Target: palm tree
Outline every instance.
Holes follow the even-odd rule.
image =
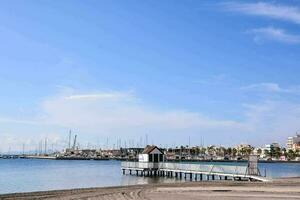
[[[257,152],[258,155],[261,155],[262,153],[262,149],[258,149]]]
[[[235,159],[237,153],[237,149],[236,148],[232,148],[232,155]]]

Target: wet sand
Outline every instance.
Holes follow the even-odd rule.
[[[223,199],[224,200],[249,199],[253,200],[280,199],[296,199],[300,200],[300,178],[287,178],[285,179],[277,179],[270,182],[263,183],[259,182],[237,182],[225,181],[203,182],[193,182],[164,184],[142,185],[119,187],[95,188],[66,190],[41,192],[0,195],[0,199],[58,199],[67,200],[71,199],[98,200],[135,200],[139,199],[152,200],[189,200],[187,199],[196,200],[208,199],[215,200]]]

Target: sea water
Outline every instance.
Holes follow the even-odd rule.
[[[62,189],[81,188],[95,187],[116,186],[141,184],[154,183],[161,183],[185,181],[183,178],[182,180],[167,178],[153,178],[127,175],[123,175],[120,168],[121,162],[112,160],[107,161],[79,160],[50,160],[28,159],[0,159],[0,194],[9,193],[24,192],[41,191]],[[267,176],[272,177],[293,177],[300,176],[300,164],[294,163],[260,163],[259,166],[263,175],[266,168]],[[222,165],[226,164],[233,165],[238,163],[218,163],[214,162],[208,164]]]

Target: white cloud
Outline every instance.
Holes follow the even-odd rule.
[[[300,118],[300,105],[294,103],[282,101],[267,101],[259,103],[245,105],[244,110],[240,113],[242,120],[224,119],[214,119],[200,113],[183,110],[175,110],[155,109],[144,104],[133,95],[128,96],[125,92],[125,95],[118,95],[113,101],[109,98],[100,98],[95,101],[91,101],[86,99],[67,99],[61,96],[56,97],[43,103],[44,112],[47,114],[47,122],[64,126],[75,127],[83,132],[95,134],[104,134],[117,135],[126,137],[139,136],[149,133],[152,138],[158,138],[163,142],[170,140],[180,140],[190,134],[202,135],[213,143],[218,143],[222,142],[226,143],[235,142],[237,143],[245,138],[250,142],[256,143],[265,142],[270,142],[274,139],[282,142],[289,134],[293,134],[298,128],[298,122]],[[250,86],[247,89],[262,89],[271,92],[277,92],[296,93],[296,87],[282,88],[277,83],[264,83]],[[261,137],[262,141],[257,141],[257,137]],[[98,93],[102,95],[109,95],[106,93]]]
[[[64,97],[66,96],[58,96],[47,100],[42,103],[42,108],[45,114],[44,119],[45,122],[58,125],[70,127],[75,127],[93,132],[119,134],[142,134],[146,131],[160,132],[185,131],[199,129],[211,130],[220,128],[229,129],[234,129],[239,127],[240,125],[236,122],[228,120],[213,120],[198,113],[181,110],[161,110],[148,107],[142,103],[134,96],[127,93],[98,93],[96,94],[74,95]]]
[[[246,32],[256,35],[254,37],[254,41],[258,43],[268,40],[276,41],[289,44],[299,44],[300,42],[300,36],[287,33],[285,30],[271,27],[265,27],[263,28],[253,29]]]
[[[157,144],[170,144],[174,142],[178,144],[184,144],[187,137],[193,136],[193,143],[199,145],[201,135],[207,141],[212,144],[234,144],[243,141],[249,142],[255,144],[259,144],[275,140],[282,141],[289,135],[299,129],[300,111],[300,105],[294,103],[284,102],[275,102],[269,101],[253,104],[248,104],[244,106],[244,110],[239,113],[241,120],[233,120],[233,118],[219,119],[209,117],[198,112],[192,112],[187,110],[155,108],[146,105],[132,93],[124,92],[99,92],[101,93],[71,94],[61,94],[45,100],[41,103],[40,113],[33,119],[33,123],[28,123],[20,128],[21,134],[12,132],[0,133],[2,140],[0,143],[2,150],[12,146],[20,149],[25,140],[27,145],[32,145],[36,149],[36,144],[40,139],[46,137],[51,138],[60,138],[58,143],[63,144],[68,129],[72,129],[78,134],[81,142],[85,137],[86,141],[94,142],[90,138],[97,138],[116,137],[126,139],[133,138],[137,141],[146,134]],[[273,92],[286,92],[287,90],[274,83],[263,83],[246,87],[245,89],[261,89]],[[14,123],[13,119],[6,121],[2,118],[2,125],[6,123]],[[17,127],[20,127],[19,120],[15,121]],[[38,125],[41,129],[35,130]],[[32,120],[24,120],[25,123]],[[49,131],[47,134],[41,131]],[[55,127],[60,127],[60,129],[55,129]],[[256,140],[259,136],[260,140]]]
[[[129,97],[129,94],[115,93],[102,93],[100,94],[89,94],[75,95],[71,95],[64,98],[69,99],[71,100],[74,99],[84,99],[88,100],[105,99],[115,99],[123,97]]]
[[[257,84],[253,84],[246,86],[242,87],[241,89],[245,90],[249,90],[265,92],[280,93],[287,93],[291,94],[298,95],[300,94],[300,86],[295,86],[284,88],[280,87],[279,84],[275,83],[255,83]]]
[[[257,84],[253,84],[243,87],[242,88],[242,89],[247,90],[255,90],[271,92],[281,92],[282,90],[277,83],[259,83]]]
[[[275,19],[288,21],[293,23],[300,24],[300,10],[298,7],[275,4],[262,2],[254,3],[244,3],[230,2],[232,3],[228,3],[222,4],[225,8],[226,9],[230,11],[234,11],[246,14],[260,16],[271,18]]]

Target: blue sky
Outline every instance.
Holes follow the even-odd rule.
[[[126,1],[31,1],[0,1],[0,128],[1,144],[0,151],[5,151],[9,148],[18,149],[24,143],[30,148],[35,148],[40,139],[47,137],[50,142],[63,145],[69,128],[78,134],[82,147],[89,142],[93,144],[105,144],[108,137],[110,145],[116,144],[117,139],[139,143],[147,134],[151,142],[168,146],[188,143],[189,136],[194,146],[202,143],[232,145],[243,142],[259,145],[276,141],[284,144],[286,137],[300,130],[300,78],[300,1],[292,1],[136,1],[132,0]]]

